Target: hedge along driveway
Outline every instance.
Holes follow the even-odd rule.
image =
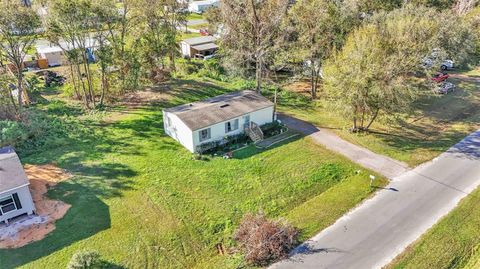
[[[72,205],[72,210],[57,224],[57,229],[43,240],[19,249],[0,250],[0,268],[24,267],[29,268],[64,268],[73,253],[83,249],[95,249],[112,263],[130,268],[151,268],[220,267],[234,268],[242,263],[238,255],[220,256],[215,252],[215,244],[222,243],[227,247],[232,246],[231,235],[244,213],[262,211],[272,218],[285,217],[301,228],[305,239],[327,226],[372,192],[368,185],[367,171],[357,174],[361,168],[347,160],[304,138],[288,140],[266,150],[247,148],[242,158],[227,160],[220,158],[211,158],[205,161],[194,161],[191,154],[172,139],[164,135],[161,111],[163,107],[216,95],[226,90],[206,84],[198,84],[194,81],[182,82],[176,81],[177,85],[188,85],[189,90],[179,89],[171,92],[171,99],[162,103],[137,109],[128,115],[108,124],[96,119],[79,120],[78,124],[86,128],[84,134],[67,136],[62,145],[45,145],[21,157],[25,163],[56,163],[74,174],[74,179],[56,186],[48,193],[51,197],[65,201]],[[306,218],[302,212],[320,212],[317,218],[311,215]]]

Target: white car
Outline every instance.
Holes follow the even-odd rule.
[[[454,62],[451,60],[444,60],[441,65],[441,70],[449,70],[454,68]]]
[[[194,55],[194,59],[196,59],[207,60],[212,58],[215,57],[215,54],[208,55],[196,54]]]
[[[443,70],[449,70],[454,69],[454,61],[452,60],[444,60],[440,65],[440,69]],[[429,68],[431,68],[433,65],[433,60],[429,58],[427,58],[423,60],[423,66]]]

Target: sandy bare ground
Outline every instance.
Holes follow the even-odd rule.
[[[46,193],[50,187],[54,186],[59,182],[69,179],[71,175],[54,165],[49,164],[40,166],[28,165],[25,166],[25,170],[30,181],[30,189],[35,206],[37,215],[31,216],[25,216],[11,221],[9,225],[0,224],[0,248],[16,248],[24,246],[34,241],[40,240],[55,229],[55,221],[62,218],[71,206],[61,201],[46,198]]]

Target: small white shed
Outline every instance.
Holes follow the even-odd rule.
[[[274,104],[266,98],[254,91],[246,90],[221,95],[201,101],[169,108],[163,110],[164,129],[167,134],[179,142],[191,152],[197,152],[198,148],[201,144],[215,141],[220,141],[226,137],[242,133],[252,125],[259,126],[270,123],[274,120]]]
[[[63,54],[63,50],[58,46],[39,46],[36,48],[38,56],[41,59],[46,59],[48,62],[48,66],[52,67],[55,66],[60,66],[64,64],[64,62],[66,62]]]
[[[192,58],[197,54],[201,54],[205,56],[214,54],[218,47],[215,43],[217,39],[212,36],[203,36],[182,40],[180,43],[182,55],[187,58]]]
[[[69,51],[74,47],[73,44],[65,41],[61,41],[58,45],[55,45],[46,43],[38,44],[36,47],[36,51],[39,59],[47,59],[49,67],[58,66],[64,65],[68,63],[68,61],[64,53],[64,50]],[[91,36],[84,39],[85,48],[91,51],[95,51],[98,45],[98,41],[95,36]]]
[[[0,148],[0,222],[6,222],[10,219],[18,216],[24,214],[30,215],[34,213],[35,209],[29,188],[29,182],[22,165],[17,155],[12,147]]]
[[[201,13],[205,12],[208,8],[217,7],[219,6],[220,2],[219,0],[205,0],[203,1],[193,1],[189,3],[188,8],[189,11],[195,13]]]

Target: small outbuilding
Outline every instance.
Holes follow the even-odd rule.
[[[186,58],[193,58],[197,55],[207,56],[212,55],[218,50],[218,46],[215,43],[217,39],[212,36],[202,36],[183,40],[180,43],[182,55]]]
[[[199,152],[199,146],[205,143],[221,141],[226,137],[235,135],[246,132],[253,140],[263,138],[263,134],[258,126],[260,126],[274,121],[274,104],[266,98],[254,91],[246,90],[225,94],[201,101],[169,108],[163,110],[164,129],[167,134],[179,142],[191,152]]]
[[[22,165],[17,155],[12,147],[0,148],[0,222],[4,222],[8,223],[9,219],[25,214],[31,215],[35,212],[35,208],[29,188],[29,182]]]
[[[73,49],[74,46],[70,42],[61,41],[58,45],[50,44],[40,44],[36,46],[36,51],[38,58],[38,63],[40,68],[59,66],[68,64],[68,60],[65,55],[64,51]],[[87,54],[88,61],[95,62],[94,52],[98,46],[98,40],[94,37],[87,37],[84,41]]]
[[[200,13],[198,14],[205,12],[207,9],[215,7],[218,7],[220,2],[219,0],[206,0],[202,1],[193,1],[188,4],[188,10],[191,12],[196,13]]]
[[[38,57],[40,60],[44,59],[49,67],[60,66],[67,62],[64,56],[63,51],[59,46],[40,46],[36,48]]]

